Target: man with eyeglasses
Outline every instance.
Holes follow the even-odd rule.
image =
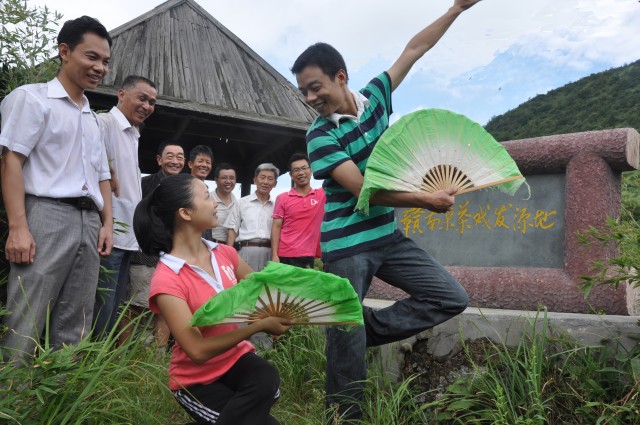
[[[368,215],[354,210],[363,185],[364,174],[371,153],[388,125],[392,109],[392,94],[408,74],[415,63],[433,47],[462,13],[480,0],[454,0],[452,6],[441,16],[414,35],[393,65],[373,78],[359,91],[352,91],[348,85],[349,76],[344,59],[337,49],[327,43],[315,43],[298,56],[291,69],[305,102],[319,113],[306,134],[307,149],[316,179],[324,179],[323,186],[327,194],[326,211],[322,225],[323,270],[349,280],[362,302],[375,276],[410,295],[385,308],[375,309],[363,305],[364,326],[348,328],[331,326],[326,331],[326,408],[334,408],[335,417],[345,424],[361,423],[367,371],[367,348],[402,340],[446,321],[464,311],[468,303],[468,295],[458,281],[432,257],[399,231],[395,220],[394,207],[410,207],[423,208],[438,213],[445,213],[453,207],[455,199],[453,190],[430,193],[379,190],[369,201],[372,205]]]
[[[221,163],[214,169],[214,179],[216,183],[216,189],[210,192],[211,196],[217,203],[217,217],[219,225],[211,230],[211,234],[213,241],[218,243],[227,244],[228,234],[228,229],[223,225],[231,212],[239,209],[239,202],[232,192],[236,185],[236,171],[229,163]]]
[[[276,186],[280,170],[271,163],[265,163],[258,166],[255,171],[253,182],[256,187],[256,191],[250,195],[241,198],[239,202],[239,209],[231,212],[225,221],[224,226],[228,228],[228,244],[237,248],[239,256],[250,266],[253,271],[259,271],[263,269],[271,258],[271,245],[270,241],[274,203],[270,195],[271,190]]]
[[[313,268],[315,259],[320,257],[320,228],[324,212],[325,194],[322,188],[315,189],[311,187],[311,177],[312,173],[307,155],[302,154],[294,154],[289,161],[290,176],[295,186],[290,191],[280,194],[276,199],[274,210],[271,238],[272,261],[283,263],[304,268]]]

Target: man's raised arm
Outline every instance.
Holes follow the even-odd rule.
[[[400,56],[387,72],[391,78],[391,87],[392,91],[398,87],[415,63],[420,58],[438,42],[458,16],[464,11],[481,0],[455,0],[454,5],[448,9],[446,13],[422,30],[411,39]]]

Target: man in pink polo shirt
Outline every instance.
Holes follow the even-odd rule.
[[[302,154],[294,154],[289,161],[290,176],[294,183],[294,187],[288,192],[280,194],[276,199],[274,208],[271,241],[273,261],[300,267],[306,267],[313,268],[315,258],[320,257],[320,227],[324,213],[325,195],[323,188],[313,189],[310,184],[312,172],[307,155]]]

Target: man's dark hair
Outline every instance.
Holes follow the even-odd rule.
[[[193,162],[199,154],[200,155],[205,155],[210,157],[211,161],[214,159],[212,150],[207,146],[205,145],[198,145],[191,149],[191,150],[189,154],[189,161]]]
[[[74,50],[75,47],[83,41],[84,34],[89,33],[93,33],[101,37],[106,39],[110,47],[112,46],[112,39],[104,26],[96,19],[85,15],[75,19],[66,21],[60,31],[57,38],[58,44],[65,44],[69,46],[70,50]]]
[[[141,76],[135,75],[130,75],[126,77],[121,86],[122,89],[127,89],[132,88],[136,85],[141,82],[146,84],[155,89],[156,87],[154,82],[147,78]]]
[[[221,170],[233,170],[237,176],[237,172],[235,168],[231,164],[227,163],[220,163],[215,167],[213,177],[214,175],[214,179],[217,179]]]
[[[309,159],[307,155],[300,153],[294,153],[290,158],[288,162],[288,167],[289,171],[291,171],[291,167],[293,162],[301,160],[305,160],[309,166],[310,164]]]
[[[334,47],[326,43],[319,42],[307,48],[296,60],[291,68],[292,74],[298,74],[304,69],[309,66],[317,66],[333,81],[335,77],[340,69],[344,70],[348,81],[348,74],[346,65],[342,56]]]
[[[158,146],[157,155],[161,157],[164,150],[167,146],[178,146],[182,148],[180,144],[177,139],[169,139],[159,143],[161,144]]]

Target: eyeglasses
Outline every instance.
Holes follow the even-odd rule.
[[[311,169],[310,168],[309,166],[304,166],[302,167],[291,169],[291,173],[294,174],[296,174],[301,171],[305,172]]]

